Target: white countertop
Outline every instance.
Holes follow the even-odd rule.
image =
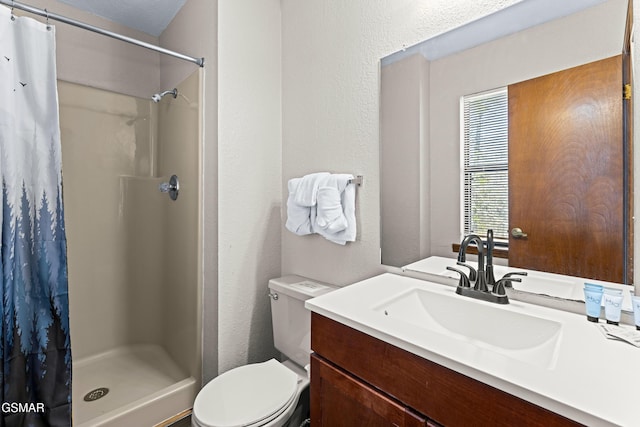
[[[384,316],[376,307],[398,294],[416,289],[424,289],[444,295],[452,295],[457,298],[468,298],[456,295],[453,287],[389,273],[385,273],[307,301],[305,306],[312,311],[482,382],[589,426],[640,426],[640,391],[636,388],[640,383],[640,349],[624,342],[606,339],[593,323],[588,322],[585,316],[517,301],[504,306],[477,300],[478,304],[488,304],[498,310],[510,310],[562,323],[561,335],[552,366],[538,365],[515,359],[446,334],[440,334],[400,320]],[[469,318],[468,322],[480,322],[483,320]]]

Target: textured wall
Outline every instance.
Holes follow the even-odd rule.
[[[281,79],[280,0],[235,0],[220,3],[218,11],[219,52],[218,56],[219,90],[218,166],[219,210],[218,254],[219,258],[218,290],[218,352],[220,373],[248,362],[262,361],[274,355],[267,284],[269,279],[280,275],[281,141]]]
[[[283,230],[282,247],[282,272],[297,274],[340,285],[347,284],[382,272],[379,260],[379,186],[378,157],[379,59],[389,54],[511,4],[513,0],[474,1],[462,0],[435,0],[431,1],[405,0],[379,2],[328,0],[318,2],[282,0],[283,92],[282,190],[285,195],[287,179],[322,170],[364,174],[365,185],[358,189],[357,204],[358,236],[355,243],[341,247],[318,236],[299,237]]]

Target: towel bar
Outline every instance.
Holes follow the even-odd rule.
[[[363,176],[361,175],[357,175],[355,178],[347,180],[349,184],[354,184],[359,186],[363,185]]]

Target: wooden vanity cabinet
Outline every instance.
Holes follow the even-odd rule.
[[[345,426],[372,426],[424,427],[428,426],[426,417],[417,414],[399,402],[339,369],[316,355],[312,355],[311,362],[311,367],[315,380],[312,386],[312,399],[316,400],[312,417],[312,425],[332,427]]]
[[[312,325],[311,346],[313,351],[311,369],[311,421],[313,427],[370,426],[464,426],[519,426],[580,426],[576,422],[387,343],[318,314],[312,312]]]

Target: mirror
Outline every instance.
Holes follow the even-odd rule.
[[[460,109],[461,97],[503,87],[621,54],[624,46],[628,1],[624,0],[586,0],[556,1],[524,0],[493,14],[381,59],[380,149],[381,233],[381,260],[384,265],[402,267],[431,256],[454,257],[452,245],[460,242],[462,234],[461,203],[461,128]],[[507,265],[507,260],[494,259],[494,263]],[[623,247],[623,232],[619,243]]]

